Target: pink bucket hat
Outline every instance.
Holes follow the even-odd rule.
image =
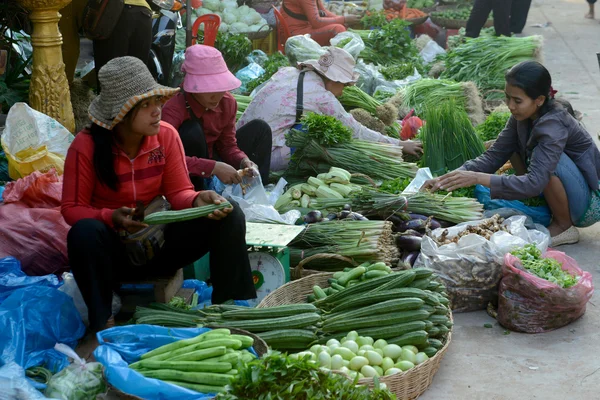
[[[181,68],[185,75],[183,85],[184,91],[190,93],[208,93],[225,92],[235,90],[241,86],[241,82],[229,71],[220,51],[212,47],[203,45],[193,45],[186,50],[185,55],[185,60]]]

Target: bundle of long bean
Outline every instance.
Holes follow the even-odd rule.
[[[420,136],[424,149],[423,164],[431,169],[432,174],[440,175],[460,167],[467,161],[475,158],[484,153],[485,149],[484,143],[476,133],[468,116],[464,110],[457,108],[453,102],[445,102],[437,107],[426,110],[424,115],[426,123],[422,129]]]
[[[297,236],[289,246],[292,265],[295,265],[303,259],[313,255],[322,253],[337,254],[348,257],[359,263],[367,261],[380,261],[388,263],[392,263],[400,257],[392,236],[392,223],[385,221],[343,221],[331,221],[309,224],[303,232]],[[321,262],[315,261],[310,264],[310,269],[331,270],[339,270],[340,264],[330,260],[325,260]]]
[[[372,189],[364,188],[361,192],[347,199],[316,199],[310,205],[315,208],[329,210],[340,209],[346,204],[350,204],[353,210],[365,214],[391,215],[399,211],[415,213],[430,216],[447,221],[457,223],[475,220],[482,218],[483,206],[474,199],[447,196],[425,192],[420,192],[403,196],[379,192]]]
[[[319,144],[316,140],[299,131],[293,130],[286,136],[286,146],[296,149],[286,173],[295,176],[310,176],[316,173],[327,172],[315,168],[314,165],[320,165],[324,162],[331,166],[342,168],[354,173],[359,173],[367,175],[374,179],[392,179],[398,177],[414,177],[418,168],[415,164],[403,162],[401,148],[395,145],[357,140],[353,139],[347,142],[327,146]]]
[[[465,42],[447,54],[445,58],[446,69],[441,77],[463,82],[470,81],[475,82],[481,91],[503,90],[505,83],[505,73],[519,62],[536,59],[541,59],[541,52],[543,39],[540,35],[520,38],[512,37],[483,36],[473,39],[467,38]],[[496,92],[496,96],[485,96],[491,98],[503,97],[503,93]]]

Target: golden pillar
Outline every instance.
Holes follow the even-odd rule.
[[[33,67],[30,86],[29,101],[31,107],[55,119],[73,133],[75,129],[75,124],[68,82],[66,77],[61,48],[62,38],[58,26],[60,15],[58,11],[71,2],[71,0],[18,0],[22,6],[30,11],[29,17],[33,24],[33,32],[31,38],[33,49]]]

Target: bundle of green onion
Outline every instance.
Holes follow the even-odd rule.
[[[445,102],[437,107],[426,110],[424,115],[426,122],[421,131],[420,137],[423,145],[423,165],[429,168],[434,176],[438,176],[462,166],[466,161],[476,158],[485,152],[484,143],[476,133],[466,112],[452,102]]]
[[[363,109],[383,122],[385,126],[392,126],[393,128],[391,136],[395,136],[393,132],[398,131],[397,121],[398,119],[398,110],[392,103],[382,103],[377,100],[356,86],[345,87],[339,100],[346,110],[359,109]]]
[[[252,100],[252,97],[235,94],[232,94],[235,99],[237,103],[237,108],[236,119],[239,120],[248,107]]]
[[[492,91],[502,91],[505,85],[505,73],[515,65],[523,61],[541,59],[541,54],[543,39],[540,35],[520,38],[512,37],[483,36],[472,39],[467,38],[465,42],[448,53],[445,58],[446,69],[441,78],[451,79],[462,82],[471,81],[475,82],[481,91],[485,92]],[[503,92],[493,92],[489,96],[485,93],[487,98],[503,98]]]
[[[385,221],[362,221],[342,220],[340,221],[329,221],[306,225],[306,229],[293,240],[289,246],[292,265],[296,265],[303,259],[316,254],[336,254],[352,258],[355,262],[360,263],[367,261],[380,261],[391,263],[400,257],[392,235],[392,223]],[[323,270],[339,270],[340,263],[325,257],[321,261],[317,260],[311,262],[308,268]]]

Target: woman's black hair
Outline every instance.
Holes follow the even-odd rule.
[[[114,168],[114,157],[112,149],[113,139],[113,133],[112,131],[93,123],[90,129],[90,133],[93,139],[94,144],[93,163],[96,174],[99,181],[107,186],[114,191],[117,191],[118,180],[116,172]]]
[[[545,100],[543,104],[540,108],[539,116],[542,116],[550,110],[554,103],[551,92],[552,88],[552,81],[550,73],[541,63],[534,61],[525,61],[516,65],[507,72],[505,78],[507,84],[520,88],[532,99],[536,99],[540,96],[545,96]]]

